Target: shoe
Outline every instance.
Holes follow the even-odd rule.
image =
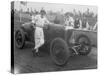
[[[36,57],[37,55],[35,51],[36,50],[32,50],[33,56]]]
[[[37,56],[40,56],[39,52],[35,52],[36,57]]]
[[[43,56],[39,50],[37,53],[36,51],[36,56],[40,57],[44,57]]]

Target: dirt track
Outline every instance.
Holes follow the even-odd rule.
[[[30,46],[33,46],[28,43],[26,47],[23,49],[22,50],[18,49],[15,47],[14,53],[15,57],[14,55],[15,61],[14,59],[15,63],[15,72],[18,73],[28,73],[37,72],[41,72],[56,71],[70,70],[85,69],[93,69],[97,68],[97,50],[96,48],[92,48],[92,49],[91,53],[87,56],[76,56],[70,57],[69,61],[68,62],[65,66],[59,66],[55,65],[51,58],[49,54],[44,52],[41,52],[42,56],[43,57],[34,57],[32,54],[32,47]]]

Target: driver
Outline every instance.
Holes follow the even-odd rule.
[[[42,9],[40,12],[40,14],[36,15],[35,18],[35,22],[36,26],[35,24],[36,28],[35,26],[35,32],[34,36],[35,40],[35,46],[33,50],[32,51],[37,57],[39,54],[39,49],[44,43],[44,36],[43,27],[49,23],[49,22],[45,16],[46,16],[46,12]]]

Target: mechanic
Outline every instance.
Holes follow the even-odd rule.
[[[40,12],[40,14],[36,15],[35,18],[35,24],[36,24],[34,37],[35,39],[35,46],[33,50],[32,51],[35,56],[39,56],[40,55],[39,52],[40,54],[39,49],[44,43],[44,37],[43,26],[44,28],[46,24],[47,25],[49,23],[51,23],[47,20],[46,16],[46,12],[42,9]],[[33,22],[34,22],[34,21],[33,20]]]

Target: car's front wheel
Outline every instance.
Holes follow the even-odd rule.
[[[67,44],[64,40],[60,38],[57,38],[53,40],[50,47],[50,53],[53,60],[57,65],[64,65],[68,60],[70,56],[70,52],[68,48]]]

